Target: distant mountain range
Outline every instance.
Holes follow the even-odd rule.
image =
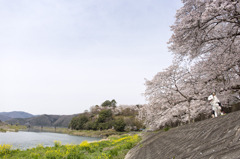
[[[13,118],[27,118],[34,117],[34,115],[21,111],[14,111],[10,112],[0,112],[0,119],[1,121],[5,121]]]
[[[41,115],[29,118],[14,118],[7,120],[5,120],[6,123],[11,124],[15,124],[17,123],[21,125],[32,126],[51,126],[64,127],[68,127],[69,124],[72,118],[79,115],[80,114],[68,115],[51,115],[43,114],[45,115]]]
[[[1,121],[5,121],[13,118],[10,117],[5,115],[0,114],[0,119]]]
[[[46,115],[48,114],[40,115],[33,115],[25,112],[19,111],[15,111],[11,112],[0,112],[0,120],[3,121],[4,121],[9,124],[15,124],[17,123],[21,125],[42,126],[53,126],[64,127],[68,127],[68,125],[73,117],[77,116],[80,114],[68,115]]]

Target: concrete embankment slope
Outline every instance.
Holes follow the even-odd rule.
[[[176,159],[180,158],[197,159],[199,158],[204,159],[240,159],[240,110],[226,115],[215,118],[209,119],[202,121],[170,129],[166,132],[162,131],[149,133],[144,136],[142,142],[129,151],[125,158],[126,159],[165,159],[172,158]]]

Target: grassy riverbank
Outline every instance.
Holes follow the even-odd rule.
[[[142,138],[137,135],[130,136],[128,135],[123,135],[119,136],[115,135],[106,139],[100,140],[102,141],[90,142],[84,141],[80,144],[76,145],[71,144],[65,145],[61,145],[61,141],[56,141],[54,147],[44,147],[40,144],[35,148],[24,150],[12,150],[11,145],[0,145],[0,159],[4,158],[19,159],[31,158],[34,159],[58,159],[62,158],[67,159],[120,159],[124,158],[127,152],[138,143]]]
[[[98,131],[100,130],[95,131],[91,130],[70,130],[69,129],[68,134],[73,135],[81,136],[96,137],[107,137],[113,135],[120,135],[128,133],[126,132],[119,132],[115,130],[110,129],[108,130],[104,130]]]
[[[0,125],[0,132],[8,132],[6,131],[13,132],[18,132],[20,128],[21,129],[27,129],[27,127],[26,126],[18,125],[19,126],[13,125]]]
[[[126,132],[119,132],[115,130],[110,129],[106,130],[100,130],[102,131],[98,130],[70,130],[72,129],[57,127],[55,130],[55,127],[43,127],[43,129],[41,129],[41,127],[34,126],[34,127],[30,129],[30,131],[35,130],[46,132],[51,132],[62,133],[66,134],[79,136],[94,137],[100,137],[105,138],[112,135],[120,135],[128,133]]]

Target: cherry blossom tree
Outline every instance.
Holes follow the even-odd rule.
[[[141,108],[139,112],[139,118],[145,119],[145,124],[153,130],[170,123],[178,121],[190,123],[191,119],[196,118],[198,114],[210,112],[206,99],[213,92],[221,96],[221,99],[226,105],[232,95],[238,94],[240,87],[240,44],[240,4],[239,0],[182,0],[184,6],[176,12],[176,21],[171,27],[173,34],[169,41],[170,46],[169,50],[174,54],[173,65],[160,72],[151,80],[146,80],[146,90],[144,95],[149,103]]]
[[[206,106],[206,101],[200,95],[203,89],[200,89],[198,82],[198,78],[192,75],[189,68],[180,66],[176,64],[169,67],[163,71],[158,73],[152,80],[146,80],[145,84],[147,88],[145,92],[145,95],[149,103],[140,109],[139,117],[145,121],[145,124],[153,130],[158,129],[164,125],[176,122],[186,122],[190,123],[191,120],[196,118],[200,113],[206,113],[210,111]]]
[[[170,49],[174,54],[180,57],[186,56],[192,59],[210,52],[214,52],[225,53],[228,49],[228,51],[237,53],[235,49],[239,49],[239,47],[235,48],[238,44],[240,32],[239,29],[240,25],[239,18],[240,15],[239,0],[183,0],[184,5],[181,9],[177,11],[175,24],[171,26],[172,30],[174,33],[169,41],[170,45],[171,43]]]
[[[174,33],[169,41],[170,46],[169,48],[175,56],[175,59],[183,60],[184,58],[195,62],[196,70],[200,71],[205,74],[205,83],[210,83],[216,85],[221,81],[223,86],[213,88],[217,91],[224,90],[240,90],[240,82],[239,78],[240,74],[240,44],[239,46],[240,38],[240,4],[239,0],[183,0],[184,5],[181,9],[177,11],[175,24],[170,27]]]

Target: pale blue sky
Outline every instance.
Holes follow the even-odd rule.
[[[123,104],[146,104],[145,97],[141,95],[145,91],[144,78],[152,79],[155,74],[170,65],[172,60],[171,54],[167,48],[167,43],[172,33],[169,26],[173,24],[176,11],[182,6],[181,0],[86,0],[38,0],[34,1],[24,0],[0,0],[0,18],[1,22],[0,29],[0,112],[5,111],[25,111],[34,114],[69,114],[80,113],[87,109],[93,105],[99,105],[106,100],[116,99],[118,105]]]

